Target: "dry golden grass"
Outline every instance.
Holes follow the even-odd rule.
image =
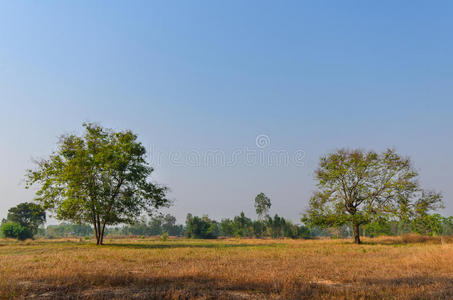
[[[124,299],[358,299],[453,299],[453,242],[445,239],[408,236],[397,238],[386,237],[366,240],[364,245],[353,245],[350,240],[240,240],[231,239],[210,241],[174,239],[164,242],[153,239],[129,239],[107,240],[107,245],[100,247],[95,246],[92,241],[72,240],[42,240],[19,242],[8,240],[0,240],[0,298]]]

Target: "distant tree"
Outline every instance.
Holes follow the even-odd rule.
[[[265,221],[261,220],[255,220],[252,225],[253,229],[253,236],[259,238],[265,236],[266,232],[266,225]]]
[[[432,192],[426,194],[422,197],[415,203],[411,220],[412,226],[413,231],[423,234],[436,235],[442,234],[443,227],[443,223],[445,218],[438,214],[431,214],[429,213],[443,207],[439,200],[439,196]]]
[[[201,218],[197,216],[193,217],[191,214],[188,214],[186,220],[186,237],[190,238],[213,239],[218,237],[219,233],[218,225],[216,221],[210,219],[206,215]]]
[[[183,236],[184,234],[184,226],[180,224],[176,224],[176,217],[173,216],[169,214],[168,214],[164,216],[163,220],[162,229],[162,233],[168,232],[166,233],[171,236]]]
[[[27,203],[22,203],[16,206],[9,209],[7,217],[7,221],[20,224],[20,225],[29,229],[33,235],[36,234],[39,226],[45,223],[46,219],[46,214],[43,208],[39,205],[34,203],[30,203],[26,202]]]
[[[146,220],[142,220],[135,222],[135,223],[128,226],[124,226],[122,232],[125,235],[138,235],[143,236],[160,235],[161,231],[161,227],[159,225],[159,230],[155,233],[151,232],[151,227],[146,224]]]
[[[451,217],[444,217],[442,221],[442,235],[453,235],[453,216],[449,216]]]
[[[161,235],[163,232],[162,226],[163,224],[163,219],[162,215],[156,215],[158,216],[153,216],[150,220],[148,224],[149,228],[149,232],[151,236]]]
[[[89,236],[93,231],[92,227],[86,224],[76,224],[62,223],[58,225],[48,225],[45,231],[44,232],[44,236],[51,238],[56,237],[64,237],[69,236],[82,237]]]
[[[221,220],[219,226],[220,230],[220,234],[223,236],[230,237],[234,236],[234,224],[232,220],[228,218],[226,218]]]
[[[168,214],[163,217],[162,231],[165,232],[167,232],[169,234],[173,231],[174,227],[176,224],[176,217],[173,216],[169,214]]]
[[[362,229],[364,229],[362,231],[365,236],[374,237],[378,236],[385,235],[389,236],[393,234],[391,230],[391,226],[394,221],[390,221],[385,218],[381,218],[377,217],[372,220],[368,223],[363,225]]]
[[[113,131],[94,124],[84,124],[85,132],[83,136],[71,135],[62,136],[56,150],[49,158],[37,162],[37,169],[27,171],[27,186],[35,184],[40,185],[36,200],[43,204],[44,208],[55,212],[57,219],[71,221],[75,223],[92,223],[98,245],[102,245],[106,225],[113,225],[123,223],[134,223],[143,212],[149,213],[169,203],[165,196],[167,188],[150,183],[149,177],[153,170],[145,160],[146,150],[144,146],[137,141],[137,136],[130,131]]]
[[[235,216],[233,221],[234,235],[234,236],[239,237],[253,237],[254,234],[253,229],[253,223],[251,219],[245,216],[244,212],[241,212],[239,216]]]
[[[318,182],[318,190],[310,200],[309,207],[302,221],[311,225],[330,226],[339,226],[346,223],[352,223],[355,243],[360,243],[360,226],[369,223],[377,217],[384,218],[405,218],[417,203],[423,203],[431,207],[440,204],[442,198],[440,194],[432,192],[426,193],[422,191],[416,179],[418,175],[412,166],[410,159],[401,157],[392,150],[388,150],[380,154],[372,151],[366,152],[359,150],[341,150],[321,157],[319,168],[316,172],[316,178]]]
[[[32,238],[33,236],[32,231],[27,227],[20,225],[22,224],[7,221],[7,222],[2,223],[0,230],[1,232],[2,237],[9,238],[13,238],[21,240],[25,240],[28,238]]]
[[[268,216],[266,220],[266,221],[268,228],[268,235],[272,237],[273,238],[280,238],[288,235],[284,234],[286,233],[288,234],[290,232],[285,230],[287,230],[287,222],[283,217],[279,217],[277,213],[273,218],[272,218]]]
[[[261,218],[263,218],[268,215],[271,205],[271,201],[269,197],[268,197],[263,193],[259,193],[255,198],[255,202],[254,204],[257,215]]]
[[[184,226],[180,224],[176,224],[176,218],[169,214],[165,215],[157,214],[158,215],[152,216],[148,222],[144,219],[131,225],[122,227],[116,234],[129,235],[157,236],[166,233],[170,236],[184,236]]]
[[[427,235],[433,235],[435,236],[440,235],[443,233],[444,217],[443,217],[439,214],[428,214],[421,217],[414,219],[412,224],[413,226],[413,231],[420,234]]]

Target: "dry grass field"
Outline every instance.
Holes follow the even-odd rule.
[[[436,238],[397,237],[392,238],[365,239],[364,245],[353,245],[350,240],[197,240],[171,239],[165,242],[154,239],[123,239],[107,240],[107,245],[100,247],[95,246],[92,241],[72,240],[40,240],[21,242],[0,240],[0,298],[60,299],[319,299],[453,299],[453,242]]]

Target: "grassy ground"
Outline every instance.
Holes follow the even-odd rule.
[[[453,243],[437,238],[380,238],[376,239],[365,239],[364,245],[353,245],[350,240],[197,240],[171,239],[165,242],[149,239],[123,239],[107,240],[107,245],[100,247],[95,246],[92,241],[66,240],[40,240],[21,242],[0,240],[0,298],[34,298],[141,299],[363,299],[453,299]]]

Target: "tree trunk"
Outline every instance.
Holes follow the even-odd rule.
[[[99,245],[99,231],[96,223],[95,220],[93,224],[94,226],[94,231],[96,239],[97,245]]]
[[[97,231],[96,234],[96,244],[99,245],[100,245],[100,233],[98,229],[95,231]]]
[[[361,244],[360,235],[359,224],[353,224],[354,238],[354,242],[357,244]]]
[[[103,241],[105,226],[105,221],[103,225],[102,224],[102,229],[100,235],[100,245],[103,245]]]
[[[97,229],[98,233],[97,240],[97,245],[101,245],[102,244],[101,235],[101,223],[98,215],[97,218]]]

